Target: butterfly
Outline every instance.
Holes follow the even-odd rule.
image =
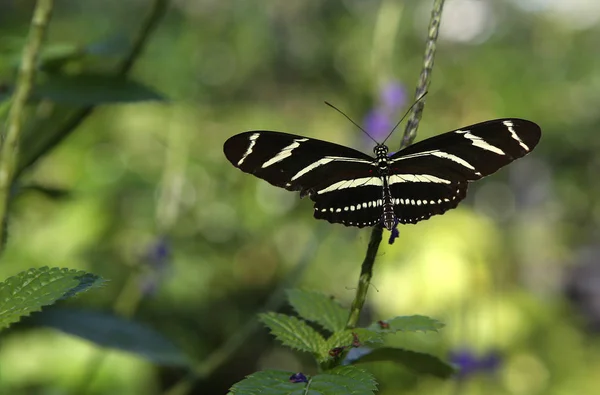
[[[346,146],[302,136],[273,131],[250,131],[232,136],[224,144],[224,154],[233,165],[243,171],[265,180],[271,184],[292,191],[299,191],[301,197],[308,196],[314,203],[314,218],[356,227],[382,225],[390,231],[399,223],[416,223],[455,208],[466,196],[468,183],[489,175],[515,160],[531,152],[539,142],[542,130],[536,123],[523,119],[505,118],[474,124],[420,141],[391,155],[385,143],[375,145],[372,156]]]

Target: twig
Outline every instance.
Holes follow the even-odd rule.
[[[367,250],[366,255],[361,267],[361,273],[359,278],[357,290],[351,308],[347,323],[345,328],[352,329],[356,327],[360,313],[365,302],[369,285],[373,275],[373,268],[378,249],[382,239],[383,229],[380,225],[373,227]],[[431,80],[431,74],[433,66],[437,40],[444,0],[434,0],[428,33],[422,71],[415,92],[415,97],[418,98],[424,94],[427,90]],[[401,148],[410,145],[416,136],[417,131],[424,107],[424,100],[420,100],[413,108],[408,120],[401,144]]]
[[[1,147],[0,162],[0,233],[1,249],[4,245],[5,235],[5,224],[10,196],[10,192],[17,162],[23,122],[26,105],[35,81],[37,60],[43,43],[51,16],[54,4],[54,0],[38,0],[35,7],[30,27],[28,39],[22,54],[17,83],[6,123],[6,135]]]
[[[415,92],[415,100],[421,97],[427,91],[431,81],[431,77],[436,49],[436,45],[440,26],[444,0],[434,0],[428,31],[428,35],[424,57],[423,66]],[[425,104],[425,98],[417,102],[412,111],[407,122],[400,149],[407,147],[414,141]]]

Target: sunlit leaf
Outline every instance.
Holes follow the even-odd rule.
[[[352,361],[352,364],[356,364],[368,362],[391,362],[402,365],[411,370],[419,374],[429,374],[437,377],[444,378],[450,377],[456,372],[452,365],[448,364],[437,357],[429,354],[398,348],[385,347],[372,350],[371,352]]]
[[[12,323],[17,322],[22,317],[39,310],[44,306],[52,304],[58,300],[69,297],[86,290],[101,285],[104,281],[98,276],[83,271],[61,268],[55,268],[41,267],[43,268],[32,269],[22,272],[0,283],[0,329],[8,327]]]
[[[370,373],[352,366],[345,366],[336,368],[319,375],[308,377],[308,383],[293,383],[289,381],[293,372],[271,371],[263,371],[255,373],[234,385],[230,390],[230,394],[251,395],[362,395],[373,395],[378,386]]]
[[[400,316],[389,320],[383,321],[388,324],[388,328],[383,328],[378,322],[374,323],[368,327],[369,330],[376,331],[383,333],[395,333],[399,331],[412,332],[421,331],[425,332],[430,331],[437,331],[445,326],[444,324],[439,321],[429,317],[420,315],[414,315],[412,316]]]
[[[189,360],[182,351],[175,346],[172,342],[156,331],[142,324],[109,314],[101,312],[69,309],[50,309],[33,316],[30,322],[40,325],[54,328],[69,334],[83,338],[103,347],[112,348],[136,354],[157,364],[176,366],[185,366],[189,364]]]
[[[315,322],[332,332],[335,332],[344,329],[348,316],[348,311],[342,307],[339,303],[330,297],[317,292],[294,289],[292,290],[287,290],[287,294],[289,302],[299,315],[309,321]]]
[[[305,322],[295,317],[274,313],[265,313],[259,315],[260,320],[270,329],[272,334],[281,342],[285,345],[297,350],[309,352],[316,354],[321,354],[326,347],[325,339]]]

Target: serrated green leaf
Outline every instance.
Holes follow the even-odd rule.
[[[83,271],[61,268],[53,268],[44,267],[36,269],[31,269],[20,273],[0,283],[0,329],[6,328],[12,323],[16,322],[22,317],[39,310],[44,306],[52,304],[58,300],[68,297],[91,288],[100,286],[104,281],[100,277]]]
[[[353,347],[354,338],[353,333],[357,336],[360,346],[366,346],[384,342],[383,341],[383,335],[375,331],[372,331],[365,328],[356,328],[352,330],[347,329],[333,333],[326,341],[326,347],[318,357],[318,362],[323,362],[331,358],[329,351],[334,348],[339,347],[345,347],[349,349]]]
[[[432,355],[399,348],[386,347],[382,348],[374,349],[371,353],[364,355],[352,361],[352,364],[356,364],[370,362],[393,362],[404,366],[418,374],[428,374],[442,378],[447,378],[453,375],[456,371],[451,365]]]
[[[164,100],[164,97],[149,87],[125,77],[106,74],[83,74],[75,75],[53,74],[46,74],[43,82],[36,86],[32,95],[34,99],[46,99],[56,103],[83,106],[159,100]]]
[[[324,373],[309,378],[309,383],[290,383],[289,378],[294,373],[278,371],[263,371],[252,374],[245,379],[235,384],[230,390],[230,394],[249,395],[373,395],[377,387],[373,376],[365,371],[352,366],[346,366],[333,369]]]
[[[154,330],[140,323],[134,322],[109,314],[100,312],[70,309],[62,309],[52,308],[35,315],[28,321],[38,325],[51,327],[61,331],[90,341],[98,345],[136,354],[156,364],[174,366],[188,366],[190,362],[184,353],[169,340]]]
[[[288,380],[293,373],[289,372],[270,370],[253,373],[243,380],[233,385],[230,389],[230,394],[249,395],[280,395],[284,394],[288,395],[301,395],[306,394],[305,390],[306,386],[305,383],[292,383]]]
[[[426,316],[418,315],[411,316],[400,316],[386,321],[390,328],[384,329],[377,323],[371,324],[368,328],[369,330],[384,333],[395,333],[399,331],[408,331],[412,332],[421,331],[425,332],[430,331],[437,331],[445,326],[442,322]]]
[[[270,329],[272,334],[281,342],[285,345],[298,350],[318,354],[326,347],[325,343],[325,339],[305,322],[295,317],[270,312],[259,315],[259,319]]]
[[[318,323],[324,328],[332,332],[340,331],[345,328],[346,322],[348,318],[348,311],[342,307],[339,303],[330,297],[317,292],[294,289],[292,290],[286,290],[289,302],[297,313],[306,320]]]
[[[374,331],[367,328],[356,328],[351,331],[357,334],[359,341],[362,345],[373,345],[383,343],[383,334],[378,331]]]

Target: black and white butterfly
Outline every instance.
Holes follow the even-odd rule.
[[[417,143],[388,156],[388,146],[378,143],[374,148],[374,157],[351,148],[302,136],[272,131],[250,131],[230,137],[224,144],[224,152],[228,160],[237,168],[267,181],[273,185],[292,191],[300,191],[301,198],[307,195],[314,201],[314,218],[361,228],[381,224],[391,231],[398,223],[416,223],[456,207],[466,195],[468,183],[493,173],[516,159],[528,154],[537,144],[541,135],[540,126],[530,121],[512,118],[487,121],[442,134]]]

